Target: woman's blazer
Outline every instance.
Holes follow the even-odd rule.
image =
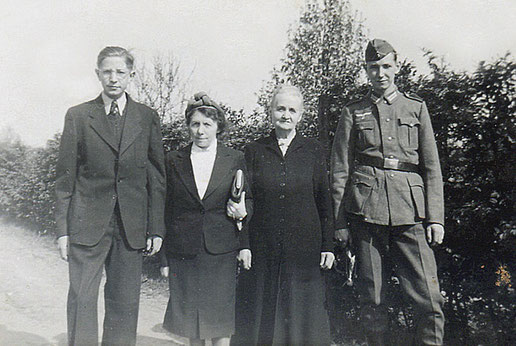
[[[226,215],[226,206],[230,195],[233,179],[238,168],[243,171],[246,182],[248,177],[243,154],[238,151],[224,146],[218,142],[216,157],[210,180],[203,199],[200,199],[195,182],[190,155],[192,144],[186,147],[168,154],[166,159],[167,179],[167,189],[165,213],[166,232],[165,249],[167,253],[186,254],[194,255],[199,253],[202,246],[206,246],[207,251],[214,254],[219,254],[249,247],[247,223],[252,214],[252,197],[249,189],[245,183],[247,216],[244,222],[242,231],[237,230],[235,221]]]

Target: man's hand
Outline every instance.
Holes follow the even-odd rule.
[[[331,252],[321,252],[321,254],[320,267],[323,269],[331,269],[333,265],[335,259],[335,255]]]
[[[160,273],[162,277],[167,278],[169,277],[169,270],[170,270],[169,266],[165,266],[163,267],[164,266],[160,267]]]
[[[146,251],[148,255],[148,256],[152,256],[158,252],[161,248],[163,239],[161,237],[157,236],[152,236],[147,238],[147,242]]]
[[[57,239],[57,244],[60,255],[63,260],[68,261],[69,241],[69,236],[67,235],[63,236],[62,236]]]
[[[242,266],[245,270],[249,270],[251,267],[252,257],[251,250],[247,249],[242,249],[237,256],[237,260],[242,264]]]
[[[431,245],[441,244],[443,241],[445,232],[444,229],[443,225],[435,223],[434,224],[430,224],[426,226],[426,235],[428,243]]]
[[[344,247],[346,247],[351,244],[351,237],[349,228],[343,228],[335,231],[335,239],[340,242],[340,244]]]

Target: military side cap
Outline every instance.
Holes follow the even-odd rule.
[[[366,62],[375,61],[380,60],[386,56],[390,53],[397,53],[394,49],[387,41],[380,39],[372,39],[368,44],[366,48],[365,57]]]

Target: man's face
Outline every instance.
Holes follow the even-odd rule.
[[[118,99],[125,91],[133,75],[133,73],[126,63],[124,57],[106,57],[101,63],[96,70],[98,78],[102,85],[105,94],[112,99]]]
[[[380,60],[376,61],[366,62],[366,70],[368,77],[372,84],[374,90],[378,93],[382,94],[393,86],[395,77],[399,70],[399,65],[397,62],[393,53],[390,53]]]

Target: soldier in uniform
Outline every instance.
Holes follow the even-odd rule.
[[[397,54],[391,45],[384,40],[374,39],[368,43],[366,50],[366,70],[373,89],[363,98],[346,106],[341,116],[333,144],[331,161],[332,195],[334,203],[336,222],[336,239],[347,245],[351,240],[357,256],[358,270],[357,288],[360,295],[362,321],[369,345],[381,345],[387,342],[385,338],[388,323],[385,299],[386,282],[392,270],[388,263],[393,265],[406,298],[413,305],[415,313],[415,344],[442,345],[444,318],[442,310],[443,299],[439,288],[435,258],[430,245],[441,244],[444,236],[444,210],[442,177],[436,144],[428,111],[424,101],[415,95],[399,92],[394,82],[395,75],[399,70]]]

